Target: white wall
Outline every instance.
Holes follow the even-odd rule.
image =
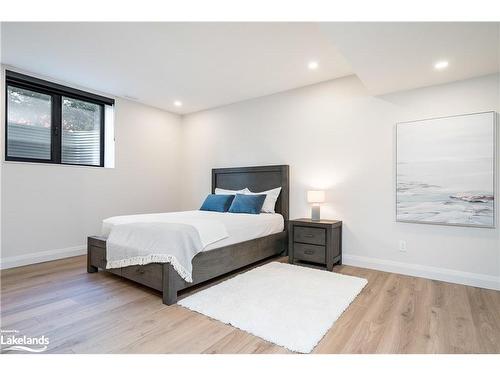
[[[306,190],[313,188],[328,189],[328,203],[322,207],[322,217],[343,220],[345,263],[500,289],[500,230],[401,223],[395,223],[395,155],[394,132],[396,122],[426,118],[499,109],[499,75],[492,75],[475,79],[377,97],[370,96],[357,78],[352,76],[194,114],[183,117],[184,174],[183,209],[198,208],[210,188],[210,168],[217,167],[275,164],[289,164],[291,169],[291,218],[308,217],[310,209],[306,202]],[[407,241],[408,251],[404,253],[398,251],[399,239]]]
[[[179,209],[180,186],[178,182],[180,159],[181,120],[179,116],[157,109],[122,99],[117,99],[115,109],[115,169],[8,162],[2,162],[1,196],[2,200],[2,268],[83,253],[87,235],[100,233],[101,220],[112,215],[171,211]]]

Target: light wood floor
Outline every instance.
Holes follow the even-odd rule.
[[[49,351],[57,353],[285,353],[289,351],[242,331],[176,305],[168,307],[162,304],[160,294],[149,289],[107,273],[86,274],[85,256],[7,270],[1,272],[1,328],[16,329],[22,334],[35,336],[44,335],[50,339]],[[500,292],[346,266],[336,267],[336,272],[368,278],[368,285],[332,327],[315,349],[313,353],[500,353]]]

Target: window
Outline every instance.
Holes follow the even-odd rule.
[[[51,160],[51,136],[52,130],[51,125],[52,97],[49,95],[13,86],[8,86],[8,124],[7,141],[8,145],[7,152],[7,157],[30,159]]]
[[[6,71],[6,146],[5,159],[11,161],[23,161],[94,166],[104,166],[104,143],[106,111],[114,105],[114,100],[13,72]]]
[[[102,106],[76,99],[63,97],[62,102],[62,148],[61,159],[62,163],[75,164],[100,165],[101,154],[100,149],[101,144],[100,140],[103,123],[103,111]]]

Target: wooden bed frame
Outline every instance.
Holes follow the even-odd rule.
[[[276,166],[265,166],[212,169],[212,194],[216,187],[235,190],[247,187],[251,190],[256,192],[263,191],[278,187],[282,187],[280,195],[276,204],[276,212],[281,214],[285,220],[283,232],[199,253],[192,259],[193,271],[193,283],[188,283],[181,278],[169,263],[156,263],[140,266],[132,266],[106,270],[106,238],[98,236],[88,237],[87,260],[87,272],[92,273],[97,272],[98,268],[121,276],[157,290],[163,292],[163,303],[170,305],[176,303],[178,292],[182,290],[199,284],[252,264],[274,256],[287,253],[287,231],[289,216],[289,165],[278,165]]]

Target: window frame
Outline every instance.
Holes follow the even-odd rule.
[[[114,99],[109,98],[77,89],[61,85],[12,71],[6,70],[5,79],[5,161],[56,164],[76,166],[104,167],[105,163],[104,157],[105,153],[105,114],[106,106],[114,106]],[[12,156],[8,155],[8,92],[9,87],[14,87],[24,89],[51,96],[51,155],[50,159],[29,158]],[[62,162],[62,113],[63,97],[71,99],[79,100],[99,105],[101,110],[100,118],[101,122],[100,131],[100,160],[99,165],[87,164],[66,163]]]

